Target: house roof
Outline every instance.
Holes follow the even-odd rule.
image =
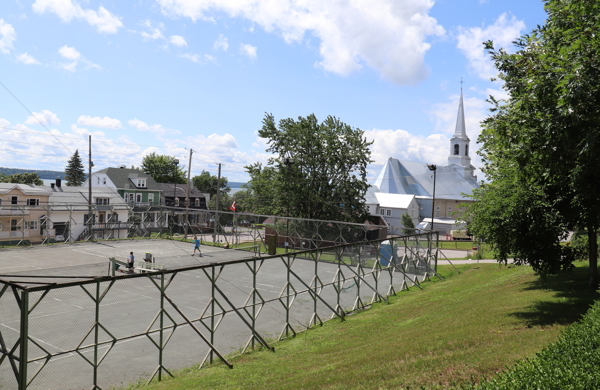
[[[94,173],[105,173],[118,189],[137,189],[161,191],[160,185],[154,181],[154,179],[149,175],[137,169],[119,168],[106,168]],[[137,178],[146,179],[146,187],[142,188],[137,187],[132,180],[139,179]]]
[[[49,203],[52,205],[74,205],[73,210],[88,210],[88,187],[56,187],[52,188],[48,186],[40,187],[43,188],[50,194]],[[110,188],[96,188],[92,187],[92,197],[94,198],[98,197],[109,198],[111,206],[127,206],[127,204],[115,190]]]
[[[365,195],[365,204],[369,205],[370,204],[377,204],[379,203],[376,196],[375,195],[376,192],[379,192],[379,190],[376,186],[372,185],[370,185]]]
[[[414,195],[400,194],[392,194],[388,193],[376,192],[375,195],[378,201],[380,207],[388,208],[392,208],[407,209],[415,197]]]
[[[163,197],[169,197],[173,198],[174,192],[176,197],[187,197],[188,184],[160,183],[158,184],[163,192]],[[206,194],[202,192],[197,189],[192,185],[190,188],[190,197],[206,197]]]
[[[433,197],[434,173],[423,163],[405,161],[389,158],[379,175],[375,183],[381,192],[396,194],[409,194],[419,196]],[[453,165],[442,166],[438,165],[436,176],[436,190],[435,197],[440,199],[461,200],[465,199],[463,193],[467,194],[471,194],[473,189],[479,187],[479,185],[474,177],[465,178]]]
[[[15,189],[19,190],[25,194],[30,195],[49,195],[48,191],[45,190],[43,186],[32,186],[24,184],[6,183],[0,183],[0,193],[5,194]]]

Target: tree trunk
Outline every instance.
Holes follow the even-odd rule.
[[[598,287],[598,268],[597,264],[598,252],[597,235],[597,231],[595,226],[588,226],[589,260],[589,274],[588,287],[595,291]]]

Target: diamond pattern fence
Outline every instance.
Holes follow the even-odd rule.
[[[199,265],[150,273],[89,278],[54,277],[51,284],[42,277],[21,276],[0,282],[0,389],[107,389],[139,381],[158,381],[177,374],[177,370],[194,365],[221,364],[234,368],[228,356],[258,348],[264,348],[275,352],[273,341],[288,338],[331,319],[343,321],[349,313],[367,308],[375,302],[387,302],[389,297],[404,289],[421,287],[420,282],[436,275],[438,233],[431,232],[341,244],[368,231],[324,222],[326,228],[301,221],[289,221],[291,233],[284,237],[295,245],[288,245],[288,252],[268,256],[258,249],[246,259]],[[290,228],[274,222],[275,233]],[[312,237],[306,238],[307,225],[315,229]],[[258,234],[249,229],[244,234]],[[224,230],[214,235],[225,235]],[[228,239],[236,237],[234,231]]]

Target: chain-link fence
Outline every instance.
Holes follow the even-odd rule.
[[[293,250],[265,257],[260,250],[244,259],[136,274],[98,277],[53,276],[50,284],[43,276],[16,275],[0,279],[0,389],[105,389],[126,385],[139,380],[152,381],[175,375],[177,370],[197,364],[220,363],[233,367],[227,356],[260,347],[274,351],[272,340],[287,338],[330,319],[344,320],[348,313],[366,308],[375,302],[387,302],[389,296],[409,287],[421,288],[419,283],[436,274],[438,233],[434,232],[368,240],[341,245],[338,241],[359,237],[350,229],[336,230],[335,225],[324,223],[328,228],[316,229],[312,237],[320,236],[318,240],[301,237],[309,248],[301,250],[296,242]],[[291,241],[300,228],[293,226],[294,234],[286,235]],[[278,232],[282,229],[276,222],[273,229]],[[228,233],[215,231],[215,236]]]

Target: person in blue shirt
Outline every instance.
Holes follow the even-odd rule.
[[[201,242],[195,234],[194,238],[195,242],[195,246],[194,251],[192,255],[193,256],[195,255],[196,251],[197,249],[199,253],[199,256],[202,256],[202,251],[201,253],[200,246]]]

